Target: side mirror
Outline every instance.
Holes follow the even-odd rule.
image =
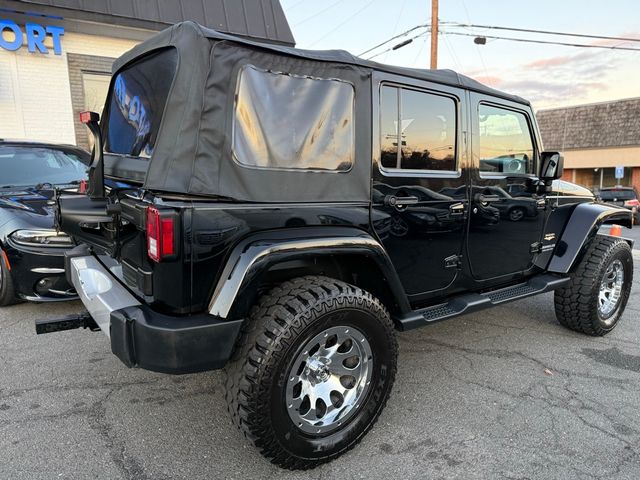
[[[562,177],[564,164],[564,159],[561,153],[557,152],[542,152],[541,157],[541,165],[540,178],[546,181],[558,179]]]

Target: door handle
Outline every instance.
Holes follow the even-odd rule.
[[[459,216],[463,215],[465,210],[465,206],[464,203],[456,203],[449,206],[450,215],[453,216]]]
[[[474,198],[477,203],[486,203],[497,202],[502,200],[502,197],[501,197],[497,195],[487,195],[483,194],[479,193],[481,194],[476,194]]]
[[[400,208],[409,205],[413,205],[419,203],[419,198],[415,196],[409,196],[397,197],[392,195],[388,195],[384,197],[384,204],[387,205]]]

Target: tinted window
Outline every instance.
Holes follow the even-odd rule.
[[[381,165],[387,169],[406,169],[452,171],[456,170],[456,102],[451,98],[415,90],[387,86],[383,86],[380,93],[381,125]]]
[[[278,169],[306,169],[336,171],[348,171],[353,163],[354,153],[354,87],[345,81],[307,77],[261,70],[251,66],[245,66],[240,73],[234,113],[233,136],[233,154],[240,164],[252,167]]]
[[[87,178],[87,158],[80,159],[77,155],[53,149],[36,147],[0,146],[0,187],[9,186],[28,186],[43,183],[49,183],[55,185],[65,185]]]
[[[480,157],[480,171],[487,172],[521,174],[529,174],[534,173],[534,155],[533,144],[526,116],[522,113],[487,105],[480,104],[479,109],[479,135]]]
[[[625,190],[621,189],[617,190],[601,190],[599,195],[602,200],[611,200],[615,199],[622,200],[629,200],[637,198],[633,190]]]
[[[154,149],[160,124],[169,92],[176,71],[177,53],[173,48],[149,56],[120,71],[113,81],[108,113],[105,150],[113,153],[144,157],[150,157]]]

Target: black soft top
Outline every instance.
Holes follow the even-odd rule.
[[[471,78],[448,69],[431,70],[401,67],[378,63],[357,57],[345,50],[309,50],[252,41],[204,27],[194,22],[182,22],[162,31],[125,53],[113,63],[113,74],[125,65],[148,52],[177,42],[178,36],[190,40],[191,45],[185,45],[186,48],[203,48],[197,38],[204,38],[217,41],[224,40],[304,59],[353,65],[418,79],[476,91],[530,106],[530,102],[521,97],[503,92],[485,85]],[[189,34],[185,30],[193,30],[195,36]]]
[[[372,113],[371,75],[375,70],[480,92],[525,105],[530,105],[525,99],[498,91],[450,70],[429,70],[394,67],[360,59],[343,50],[312,51],[251,41],[205,28],[193,22],[182,22],[160,32],[121,56],[113,65],[114,79],[120,70],[154,52],[175,47],[178,55],[177,70],[170,89],[150,160],[105,152],[105,173],[112,176],[136,180],[149,190],[208,196],[221,196],[243,201],[267,202],[314,201],[345,201],[368,202],[370,198]],[[351,169],[339,173],[291,169],[249,168],[238,161],[233,152],[234,121],[233,116],[240,72],[248,65],[262,71],[276,72],[295,77],[339,80],[353,85],[353,160]],[[323,97],[316,93],[311,102],[293,102],[286,107],[292,118],[304,116],[310,105],[326,107]],[[104,125],[103,130],[108,128],[108,98]],[[251,128],[261,129],[261,118]],[[266,139],[268,128],[261,132]]]

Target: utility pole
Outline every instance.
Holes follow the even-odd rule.
[[[432,5],[431,12],[431,56],[430,69],[437,69],[438,45],[438,28],[439,24],[438,17],[438,0],[431,0]]]

